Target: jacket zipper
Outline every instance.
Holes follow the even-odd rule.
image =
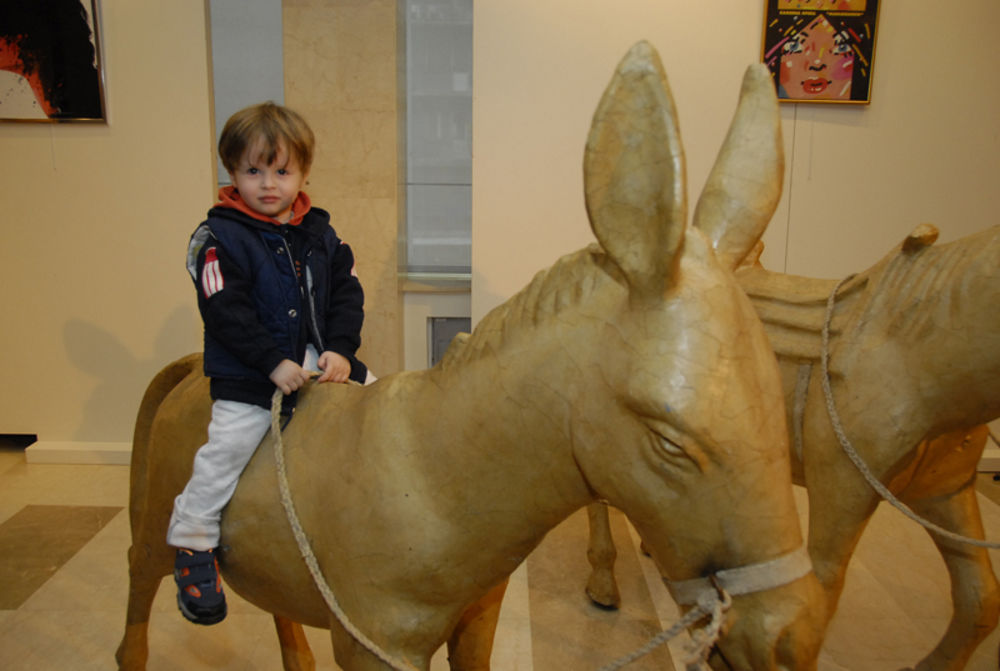
[[[312,328],[313,334],[316,339],[318,353],[322,354],[325,349],[322,337],[319,331],[316,316],[316,312],[312,289],[313,285],[313,280],[311,270],[306,262],[305,269],[306,280],[305,291],[310,313],[310,324]]]
[[[300,297],[304,299],[303,303],[307,305],[308,313],[306,316],[308,325],[316,342],[317,353],[321,354],[325,350],[325,346],[317,325],[315,304],[312,294],[312,274],[307,261],[308,257],[312,252],[308,251],[303,259],[303,263],[305,274],[305,286],[300,286]],[[297,276],[291,249],[286,238],[282,235],[282,242],[291,267],[293,278]]]

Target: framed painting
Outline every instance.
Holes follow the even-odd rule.
[[[762,46],[762,59],[769,69],[775,84],[779,100],[785,102],[870,104],[878,18],[878,0],[765,0],[765,7]]]
[[[101,122],[106,120],[100,44],[98,37],[99,18],[97,0],[0,0],[0,121],[42,121],[59,122],[78,121]]]

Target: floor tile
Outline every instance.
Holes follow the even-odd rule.
[[[47,581],[97,533],[113,517],[121,511],[121,507],[28,505],[0,524],[0,610],[16,610],[40,587]]]

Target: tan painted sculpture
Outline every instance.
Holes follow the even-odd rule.
[[[783,166],[777,105],[767,72],[757,65],[748,70],[734,122],[690,227],[686,223],[684,164],[673,105],[659,59],[648,44],[640,43],[622,60],[595,114],[584,160],[587,209],[598,243],[562,259],[489,315],[432,370],[393,374],[366,388],[329,384],[306,388],[283,438],[294,503],[330,586],[350,620],[389,655],[425,670],[434,651],[447,642],[452,669],[486,669],[505,579],[560,520],[600,496],[628,513],[668,578],[684,580],[793,555],[803,544],[792,492],[780,376],[766,334],[731,271],[761,236],[778,199]],[[143,400],[136,426],[131,487],[130,591],[126,631],[117,655],[121,670],[145,668],[149,611],[159,581],[171,571],[172,553],[163,541],[172,499],[187,478],[194,449],[203,441],[209,415],[208,387],[195,356],[170,365],[153,380]],[[349,671],[391,668],[352,638],[332,616],[304,566],[280,504],[270,435],[252,459],[223,518],[222,572],[231,588],[277,618],[288,669],[310,664],[297,628],[290,620],[331,629],[337,663]],[[823,590],[807,568],[782,586],[734,597],[718,653],[737,669],[814,669],[820,641]]]
[[[838,292],[832,318],[829,353],[832,394],[845,435],[876,477],[917,514],[944,528],[982,541],[984,533],[974,487],[977,466],[988,435],[983,423],[1000,415],[1000,314],[1000,226],[945,245],[933,246],[938,231],[924,224],[879,263],[845,283]],[[836,608],[851,555],[880,499],[845,455],[833,431],[820,382],[821,328],[824,322],[827,298],[838,282],[772,273],[755,264],[737,270],[738,281],[750,296],[777,353],[782,372],[792,445],[795,482],[807,486],[810,505],[808,546],[816,572],[826,590],[830,617]],[[915,667],[921,671],[959,671],[979,644],[996,627],[1000,610],[1000,590],[986,549],[931,534],[943,557],[951,579],[954,610],[949,627],[935,649]],[[597,603],[614,607],[618,598],[612,570],[614,555],[605,507],[590,507],[591,535],[589,557],[594,569],[586,590]]]

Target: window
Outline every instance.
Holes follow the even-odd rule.
[[[406,196],[405,267],[409,274],[469,274],[471,270],[471,150],[472,128],[472,0],[406,0]]]
[[[232,114],[247,106],[270,100],[282,105],[284,96],[283,76],[282,23],[281,4],[268,0],[210,0],[210,43],[212,59],[216,142],[225,123]],[[231,183],[228,174],[219,161],[218,166],[218,183],[222,185]]]

